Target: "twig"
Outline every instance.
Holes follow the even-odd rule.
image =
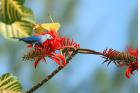
[[[32,93],[39,88],[48,81],[54,76],[61,70],[65,67],[60,66],[49,75],[39,83],[38,84],[34,86],[25,93]],[[67,59],[68,64],[70,60],[78,53],[78,49],[76,50],[67,58]]]
[[[48,81],[54,76],[61,70],[65,67],[62,66],[60,66],[49,75],[44,79],[36,85],[34,86],[25,93],[32,93],[39,88]],[[80,48],[78,49],[77,49],[74,51],[73,52],[67,59],[67,65],[71,59],[78,53],[85,54],[90,54],[103,55],[102,53],[94,51],[95,50],[85,49]]]
[[[94,50],[86,49],[79,48],[78,51],[78,53],[85,54],[93,54],[100,55],[104,55],[100,52],[98,52]]]

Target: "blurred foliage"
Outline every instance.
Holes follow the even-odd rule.
[[[132,18],[130,21],[128,30],[130,33],[129,38],[130,44],[129,42],[129,47],[136,48],[138,47],[138,16],[137,11],[133,13]],[[134,17],[133,18],[133,16],[134,16]]]
[[[31,9],[30,11],[30,9],[23,6],[24,0],[1,0],[0,3],[0,33],[4,35],[4,36],[9,38],[10,37],[26,37],[32,34],[32,24],[35,23],[34,20],[33,14]]]
[[[76,7],[78,1],[76,0],[69,0],[65,1],[66,3],[64,4],[66,4],[64,9],[59,18],[60,22],[64,22],[60,20],[65,20],[64,23],[65,21],[69,22],[74,21],[71,19],[74,19],[74,11]],[[65,0],[63,0],[63,1],[64,1]],[[62,2],[62,1],[61,0],[61,2]]]
[[[5,73],[7,74],[3,74],[0,78],[0,93],[22,93],[22,87],[18,80],[17,81],[17,77],[14,76],[10,73]]]

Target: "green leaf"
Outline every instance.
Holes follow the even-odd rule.
[[[3,36],[7,38],[12,37],[18,37],[22,38],[23,37],[27,37],[31,35],[32,33],[32,25],[35,23],[34,18],[32,11],[32,10],[27,8],[22,5],[24,2],[24,0],[0,0],[0,16],[1,14],[0,19],[0,32]]]
[[[21,85],[15,76],[14,77],[11,73],[7,73],[3,75],[0,77],[0,93],[22,93],[22,89]]]
[[[2,0],[2,8],[1,12],[2,10],[3,22],[4,22],[8,24],[9,24],[21,19],[22,17],[31,16],[32,16],[27,7],[26,9],[22,4],[21,1],[17,0]]]
[[[10,37],[25,37],[29,36],[32,32],[31,33],[32,29],[32,25],[26,21],[19,21],[15,22],[13,24],[9,25],[8,25],[1,22],[0,25],[0,33],[2,33],[4,37],[8,37],[10,40]]]
[[[18,0],[22,3],[20,4],[24,4],[25,0]]]

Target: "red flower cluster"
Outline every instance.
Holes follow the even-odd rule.
[[[132,73],[136,70],[138,70],[138,49],[133,49],[129,48],[127,52],[121,52],[111,49],[107,50],[109,49],[104,50],[102,54],[103,56],[104,59],[105,57],[105,61],[102,63],[108,62],[108,66],[111,62],[115,63],[115,64],[120,66],[121,67],[128,66],[128,67],[125,74],[127,78],[130,78],[131,74],[134,74]]]
[[[47,40],[42,44],[40,45],[35,45],[35,47],[34,45],[35,49],[33,49],[33,45],[31,44],[27,46],[32,49],[28,54],[26,54],[24,58],[26,58],[26,60],[28,55],[28,59],[34,59],[35,60],[34,64],[35,68],[36,68],[38,64],[42,59],[45,63],[46,62],[45,57],[48,57],[53,60],[58,64],[61,66],[65,66],[67,64],[66,59],[66,55],[64,55],[66,51],[62,51],[65,49],[69,50],[69,52],[72,52],[68,49],[71,49],[69,48],[75,49],[80,47],[80,45],[75,43],[72,39],[72,41],[68,38],[64,37],[60,37],[57,31],[53,30],[47,32],[45,32],[40,35],[49,34],[53,37],[53,39]],[[41,34],[35,34],[37,36]],[[30,57],[32,58],[29,58]]]
[[[134,74],[132,73],[136,70],[138,70],[138,49],[133,49],[129,48],[128,51],[131,56],[135,57],[134,61],[132,61],[132,62],[128,64],[128,67],[126,71],[126,77],[129,78],[130,78],[131,74]]]

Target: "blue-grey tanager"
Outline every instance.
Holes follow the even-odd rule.
[[[33,48],[34,47],[36,43],[37,44],[39,45],[43,43],[47,40],[53,39],[53,37],[49,34],[44,34],[46,35],[33,36],[28,37],[24,38],[22,38],[12,37],[15,39],[20,39],[18,40],[23,41],[29,44],[33,44]]]

